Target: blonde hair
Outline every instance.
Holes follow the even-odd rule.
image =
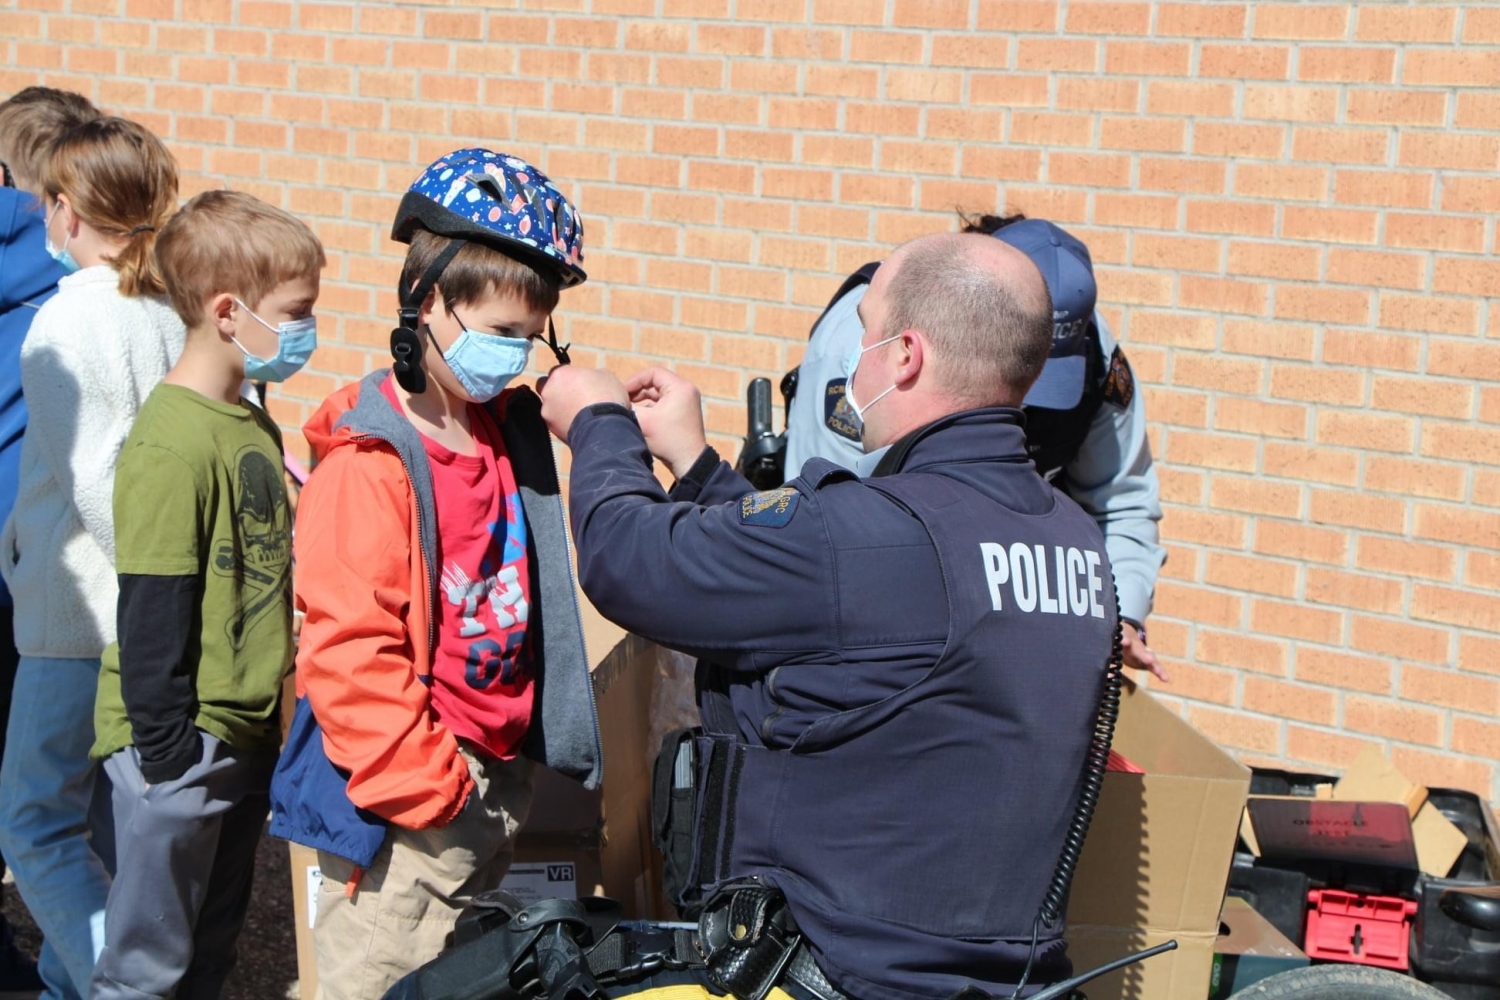
[[[173,308],[190,329],[202,321],[209,298],[228,291],[251,308],[284,281],[315,274],[327,263],[323,246],[307,225],[290,214],[241,191],[213,190],[198,194],[173,216],[156,239],[155,256]]]
[[[72,128],[100,117],[100,113],[88,99],[78,94],[49,87],[33,86],[22,89],[0,104],[0,160],[9,166],[18,187],[34,195],[42,194],[39,181],[55,140]]]
[[[119,291],[128,296],[159,294],[165,289],[152,252],[159,229],[165,225],[177,204],[178,178],[175,162],[163,143],[140,124],[118,117],[102,117],[75,127],[57,139],[40,179],[44,192],[53,199],[67,194],[73,211],[104,236],[125,239],[125,245],[111,258],[105,258],[120,274]]]

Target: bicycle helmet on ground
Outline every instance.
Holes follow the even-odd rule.
[[[583,222],[574,207],[541,171],[517,157],[480,148],[457,150],[430,165],[403,196],[392,231],[392,239],[409,244],[415,230],[422,229],[452,240],[412,288],[399,288],[399,325],[391,333],[391,349],[398,382],[409,391],[422,393],[426,383],[421,363],[423,348],[417,330],[420,307],[453,257],[470,241],[491,247],[557,279],[564,289],[583,282],[587,276],[583,268]],[[549,320],[549,344],[563,364],[568,362],[566,346],[559,346]]]

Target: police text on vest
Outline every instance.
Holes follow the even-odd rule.
[[[1008,588],[1015,607],[1022,612],[1037,612],[1103,618],[1101,565],[1102,559],[1098,552],[1092,550],[1016,542],[1008,547],[998,543],[986,542],[980,544],[985,576],[995,611],[1003,610],[1002,592]]]

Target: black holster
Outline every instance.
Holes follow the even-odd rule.
[[[694,740],[700,731],[696,729],[680,729],[667,734],[653,765],[652,804],[653,839],[663,858],[663,887],[683,919],[695,919],[702,910],[702,894],[694,873],[694,861],[698,764]]]

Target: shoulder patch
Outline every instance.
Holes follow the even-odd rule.
[[[853,410],[846,398],[846,378],[841,377],[830,380],[825,386],[823,405],[825,426],[838,436],[858,444],[861,439],[861,431]]]
[[[1102,390],[1102,397],[1105,402],[1111,403],[1123,409],[1128,409],[1131,405],[1135,392],[1135,387],[1131,368],[1120,347],[1116,346],[1110,358],[1109,367]]]
[[[782,528],[791,521],[801,496],[795,488],[782,487],[778,489],[747,494],[740,501],[740,520],[742,524],[776,528]]]

